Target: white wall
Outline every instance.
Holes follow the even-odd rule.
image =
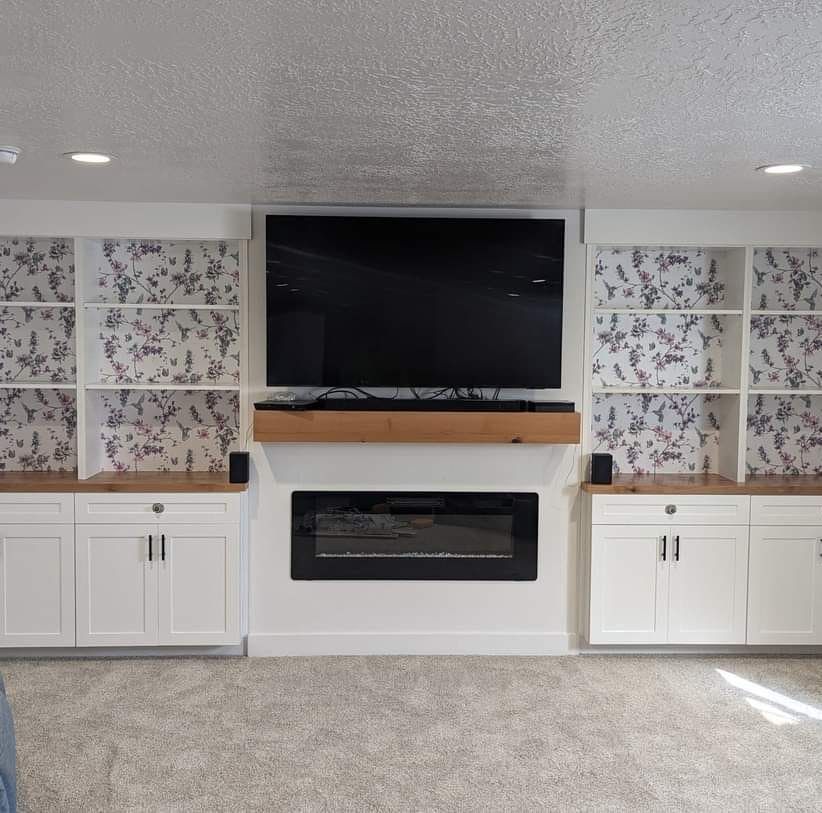
[[[528,446],[252,444],[252,481],[250,489],[250,654],[421,653],[539,653],[564,652],[575,645],[576,615],[576,507],[579,470],[577,447]],[[538,579],[534,582],[315,582],[290,580],[290,493],[299,488],[355,489],[362,488],[533,490],[540,494],[540,517]],[[567,221],[562,389],[538,392],[540,398],[582,399],[585,255],[580,236],[580,216],[578,211],[391,209],[390,214],[562,217]],[[254,207],[249,262],[250,401],[265,397],[265,214],[275,213],[383,214],[384,208]]]

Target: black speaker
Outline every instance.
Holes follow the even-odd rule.
[[[591,456],[591,473],[590,482],[596,484],[612,484],[613,458],[611,454],[607,453],[593,453]]]
[[[229,483],[249,483],[249,452],[231,452],[229,455]]]

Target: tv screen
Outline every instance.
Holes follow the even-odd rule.
[[[267,217],[267,382],[269,386],[360,387],[475,387],[556,388],[560,387],[564,240],[564,220],[487,218],[450,218],[271,215]]]

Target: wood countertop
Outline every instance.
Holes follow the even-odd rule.
[[[84,480],[79,480],[73,472],[0,472],[0,492],[73,492],[77,493],[92,492],[202,492],[242,492],[247,490],[247,484],[229,483],[227,472],[124,472],[103,472]]]
[[[660,474],[656,475],[615,475],[611,485],[583,483],[581,489],[592,494],[629,494],[646,495],[669,494],[719,495],[780,495],[813,496],[822,495],[822,476],[810,475],[786,476],[751,476],[741,483],[713,474]]]

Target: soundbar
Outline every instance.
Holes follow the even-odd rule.
[[[450,412],[574,412],[575,406],[574,402],[564,401],[551,401],[537,402],[520,399],[503,400],[481,399],[455,399],[365,398],[327,398],[295,400],[271,400],[254,403],[254,408],[260,410],[303,411],[371,411]]]

